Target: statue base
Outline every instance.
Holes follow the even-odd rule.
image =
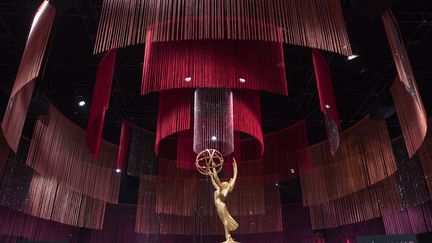
[[[238,242],[232,239],[228,239],[230,240],[227,240],[221,243],[241,243],[239,242]]]

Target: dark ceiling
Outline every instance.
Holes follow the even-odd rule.
[[[82,126],[86,127],[89,106],[80,109],[75,100],[77,96],[83,96],[89,105],[94,87],[96,69],[101,55],[93,56],[92,52],[102,0],[82,0],[73,8],[60,13],[54,25],[53,38],[48,48],[47,61],[37,87],[63,112]],[[346,1],[342,1],[348,29],[353,49],[360,57],[350,62],[338,54],[325,53],[331,64],[336,98],[343,128],[349,127],[363,116],[381,106],[392,103],[388,89],[395,76],[395,70],[383,27],[379,20],[369,21]],[[310,143],[315,143],[324,138],[325,133],[320,112],[314,74],[309,49],[284,45],[289,92],[288,97],[262,93],[262,108],[263,126],[265,133],[281,129],[301,119],[306,119]],[[158,95],[139,96],[143,54],[143,46],[133,46],[119,51],[110,107],[104,129],[104,137],[115,142],[119,135],[121,117],[126,118],[147,129],[155,130],[156,124]],[[429,116],[432,112],[431,92],[432,60],[429,56],[432,52],[432,0],[406,0],[397,2],[393,5],[392,9],[400,23],[403,36],[406,42],[422,96]],[[0,88],[0,114],[3,114],[18,67],[31,21],[34,13],[41,1],[29,0],[0,0],[0,7]],[[395,115],[387,119],[392,137],[399,134],[397,119]],[[29,116],[30,121],[36,117]]]

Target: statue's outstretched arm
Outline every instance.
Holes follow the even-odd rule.
[[[211,181],[216,190],[220,189],[219,185],[217,184],[214,178],[213,174],[210,175]]]
[[[217,184],[220,189],[221,187],[221,182],[218,176],[218,173],[215,168],[212,168],[212,172],[213,172],[211,176],[212,178],[212,180],[214,180],[216,184]]]
[[[229,183],[230,185],[230,191],[232,191],[235,185],[238,173],[238,170],[236,161],[233,157],[233,178],[231,178]]]

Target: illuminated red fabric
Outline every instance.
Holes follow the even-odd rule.
[[[92,102],[89,115],[86,138],[88,147],[90,151],[93,155],[96,160],[99,156],[100,146],[102,136],[102,132],[105,114],[109,106],[110,95],[111,93],[112,81],[114,73],[116,58],[117,49],[113,49],[108,51],[104,57],[99,65],[96,78],[96,82],[93,94]]]
[[[131,132],[131,124],[125,121],[122,122],[119,149],[117,161],[116,170],[125,171],[127,158],[128,158],[129,147]]]
[[[284,95],[288,94],[282,43],[257,41],[210,40],[191,40],[176,42],[146,42],[141,93],[144,94],[178,88],[222,88],[263,90]]]
[[[320,101],[320,106],[321,110],[325,116],[326,122],[325,121],[326,126],[327,134],[329,140],[331,153],[334,155],[336,152],[340,144],[340,132],[341,134],[340,122],[336,104],[330,70],[327,62],[323,55],[316,49],[312,49],[312,54],[314,65],[315,73]]]

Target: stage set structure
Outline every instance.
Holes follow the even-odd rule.
[[[79,126],[48,98],[47,109],[31,121],[27,120],[31,104],[36,95],[38,84],[48,75],[45,71],[59,16],[68,13],[63,0],[41,1],[32,21],[21,60],[1,124],[0,151],[0,242],[14,242],[18,240],[109,243],[166,242],[227,242],[259,243],[268,242],[353,243],[360,235],[421,233],[432,232],[432,133],[427,129],[430,124],[397,20],[389,8],[382,9],[381,20],[395,67],[394,80],[390,89],[401,131],[400,137],[391,138],[385,119],[376,119],[367,114],[348,128],[342,129],[333,84],[329,58],[335,56],[353,57],[341,0],[102,0],[94,48],[89,54],[99,58],[86,128]],[[284,49],[288,46],[299,46],[310,57],[322,116],[321,126],[326,135],[326,140],[310,145],[306,120],[298,120],[277,131],[264,134],[262,116],[262,93],[286,98],[290,79]],[[124,49],[143,50],[139,96],[158,95],[157,118],[155,130],[145,129],[128,117],[119,116],[117,143],[104,138],[104,134],[115,132],[104,129],[120,55]],[[281,197],[281,182],[300,180],[302,204],[286,204]],[[139,182],[137,204],[124,204],[119,199],[125,179],[131,177]]]

